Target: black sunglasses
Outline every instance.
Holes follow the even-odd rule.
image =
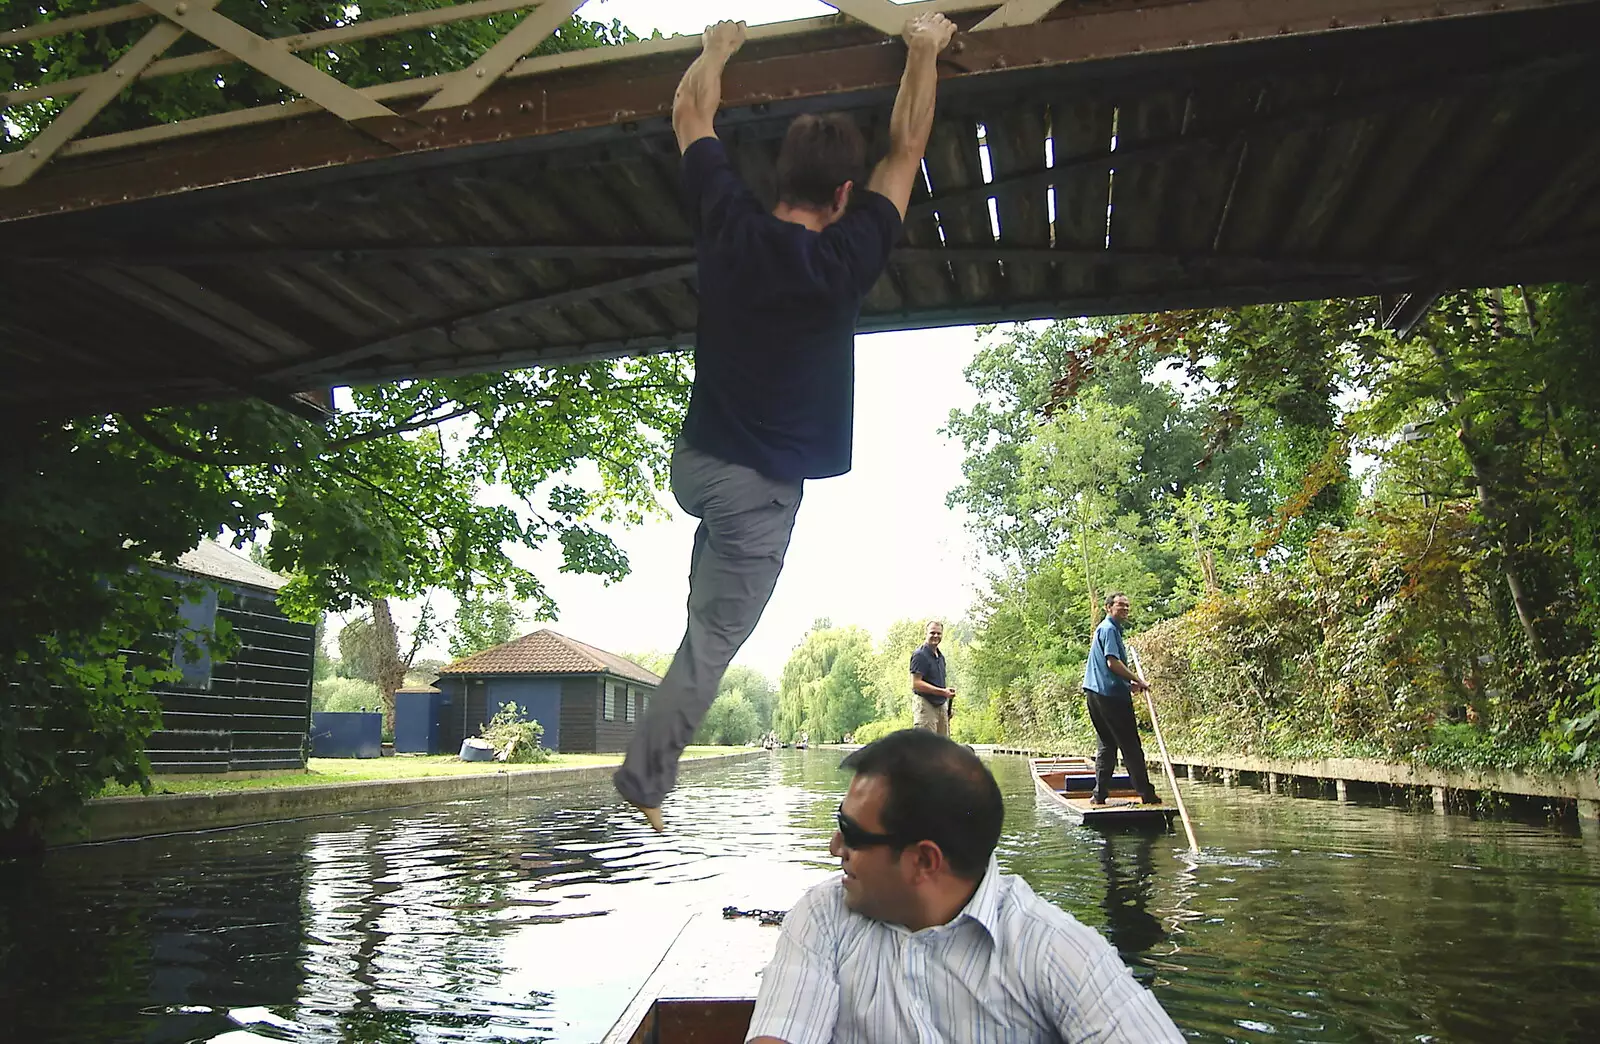
[[[846,847],[857,850],[879,845],[889,845],[903,848],[908,842],[894,834],[872,832],[865,829],[843,812],[841,803],[836,814],[837,828]]]

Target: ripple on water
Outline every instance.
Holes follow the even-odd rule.
[[[695,773],[668,805],[674,833],[661,837],[617,810],[607,787],[64,850],[33,870],[11,867],[0,882],[0,1009],[11,1013],[7,1033],[26,1041],[204,1041],[221,1044],[273,1041],[593,1041],[604,1033],[694,908],[782,908],[828,872],[832,814],[845,785],[830,751],[785,752]],[[1075,826],[1036,797],[1022,759],[994,760],[1009,807],[999,860],[1049,899],[1104,933],[1194,1041],[1578,1041],[1600,1016],[1600,850],[1553,830],[1184,783],[1203,851],[1190,854],[1178,835],[1102,835]]]

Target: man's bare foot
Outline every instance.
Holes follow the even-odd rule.
[[[656,833],[664,833],[665,828],[662,813],[659,807],[649,807],[635,804],[634,807],[640,811]]]

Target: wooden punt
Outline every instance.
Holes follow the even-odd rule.
[[[748,919],[726,920],[716,909],[693,912],[633,1000],[603,1039],[601,1044],[742,1044],[748,1029],[763,968],[771,960],[780,929]]]
[[[1030,758],[1030,770],[1039,793],[1055,804],[1076,822],[1103,828],[1169,829],[1177,811],[1173,806],[1142,804],[1127,775],[1120,772],[1113,775],[1106,805],[1096,807],[1089,802],[1095,781],[1094,763],[1085,757],[1066,758]]]
[[[632,1035],[627,1038],[627,1044],[743,1044],[756,1003],[753,999],[698,999],[659,999],[653,1002]]]

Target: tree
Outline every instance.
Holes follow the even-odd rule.
[[[459,659],[512,640],[523,615],[513,601],[503,593],[496,595],[488,593],[470,596],[459,604],[449,642],[449,650],[452,657]]]
[[[1600,295],[1592,286],[1470,290],[1444,295],[1406,342],[1377,326],[1371,301],[1333,301],[1130,317],[1098,324],[1066,324],[1012,338],[1023,364],[989,356],[977,370],[1008,394],[965,417],[969,483],[959,492],[1004,557],[979,605],[970,668],[1006,733],[1066,743],[1087,742],[1076,695],[1084,642],[1081,609],[1112,586],[1128,591],[1174,739],[1191,749],[1322,757],[1342,754],[1500,767],[1592,763],[1600,752],[1600,510]],[[1183,372],[1183,410],[1143,409],[1154,363]],[[1204,434],[1187,476],[1159,472],[1174,427]],[[1218,465],[1242,450],[1255,473],[1219,481]],[[1367,459],[1365,495],[1352,476],[1352,452]],[[1040,375],[1059,375],[1040,404]],[[1118,423],[1093,423],[1109,407]]]
[[[868,686],[873,660],[870,634],[857,627],[832,628],[826,620],[819,620],[785,665],[779,689],[773,727],[784,740],[792,740],[800,731],[808,732],[815,741],[834,742],[875,717],[874,697]]]
[[[719,695],[738,695],[748,703],[755,717],[757,734],[764,733],[772,728],[772,721],[778,691],[771,679],[751,666],[733,665],[725,672],[718,689]]]
[[[745,745],[762,733],[755,710],[741,692],[734,691],[719,695],[714,701],[693,741],[698,744],[727,745]]]
[[[402,654],[399,633],[387,598],[377,598],[372,601],[371,614],[354,618],[339,633],[341,657],[352,677],[374,684],[379,692],[384,732],[392,734],[394,725],[395,693],[405,682],[405,678],[422,647],[434,636],[431,603],[424,603],[419,621],[413,629],[409,649]]]
[[[0,419],[0,655],[15,697],[0,701],[0,748],[7,770],[0,785],[0,828],[16,843],[37,843],[43,823],[112,781],[147,782],[144,740],[160,721],[153,686],[170,678],[177,635],[227,653],[226,635],[187,632],[177,611],[185,588],[153,567],[226,530],[247,541],[271,527],[267,564],[290,577],[279,604],[301,620],[445,587],[461,599],[508,590],[542,618],[555,610],[538,577],[512,560],[512,549],[560,545],[564,569],[618,578],[627,572],[627,559],[595,523],[636,520],[654,509],[689,386],[679,357],[666,356],[356,388],[333,420],[319,425],[257,399],[243,399],[43,422]],[[313,60],[339,64],[340,78],[357,85],[399,74],[426,75],[457,69],[516,19],[506,17],[342,47]],[[103,113],[92,130],[112,130],[281,99],[281,88],[252,73],[229,69],[220,88],[214,71],[139,82]],[[133,21],[8,51],[13,88],[103,67],[146,27]],[[266,35],[328,28],[350,17],[349,4],[311,0],[269,5],[226,0],[224,12]],[[545,47],[558,50],[616,40],[621,30],[572,22]],[[0,133],[26,136],[60,106],[9,110],[15,124]],[[0,10],[7,26],[35,21],[37,5],[7,3]],[[478,502],[478,491],[493,484],[511,491],[515,506]],[[398,0],[378,0],[360,7],[363,18],[401,10]],[[55,4],[56,17],[92,8],[89,2]]]

